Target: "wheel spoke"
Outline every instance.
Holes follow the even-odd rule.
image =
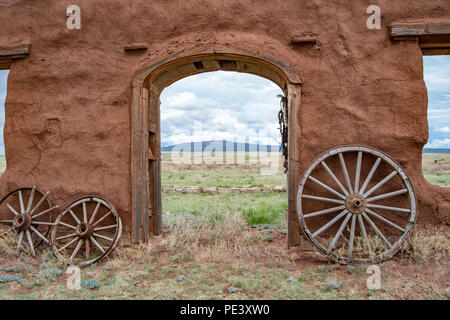
[[[348,221],[352,215],[351,213],[348,213],[346,217],[339,228],[338,231],[329,246],[328,251],[331,251],[334,247],[337,241],[341,235],[345,227],[348,222]]]
[[[78,238],[75,238],[73,239],[69,242],[67,243],[62,247],[57,250],[60,251],[61,251],[65,249],[77,241]]]
[[[94,221],[99,208],[100,208],[100,203],[98,202],[91,217],[89,221],[89,224],[92,224]]]
[[[403,194],[408,192],[408,190],[406,189],[402,189],[396,191],[387,193],[369,198],[365,201],[367,202],[371,202],[383,199],[390,197],[391,197]]]
[[[0,220],[0,223],[11,223],[14,221],[12,220]]]
[[[392,246],[385,236],[381,233],[381,232],[377,227],[373,221],[369,218],[365,212],[362,213],[363,216],[367,221],[374,231],[387,243],[390,248],[392,247]]]
[[[71,233],[73,234],[70,234],[58,237],[58,238],[55,239],[58,241],[64,239],[74,237],[78,235],[75,233]]]
[[[25,213],[25,208],[23,200],[23,198],[21,190],[18,191],[19,196],[20,208],[22,214]]]
[[[79,240],[76,247],[73,252],[69,259],[69,261],[72,261],[75,257],[79,251],[83,243],[83,241],[84,240],[80,239]]]
[[[78,218],[72,210],[73,209],[69,209],[69,212],[70,214],[77,224],[80,224],[81,222],[79,218],[78,220]]]
[[[356,217],[356,215],[354,214],[352,215],[351,228],[350,237],[349,241],[348,256],[349,259],[352,259],[353,248],[355,231]]]
[[[49,240],[46,239],[37,229],[32,226],[28,227],[40,238],[47,244],[49,244]]]
[[[94,227],[96,226],[101,222],[107,217],[112,214],[112,211],[110,211],[107,213],[101,218],[95,222],[92,226]]]
[[[32,255],[35,256],[36,254],[34,248],[34,246],[32,240],[31,235],[28,229],[26,230],[26,234],[28,242]]]
[[[341,206],[335,207],[319,211],[318,211],[304,215],[305,220],[307,218],[308,218],[316,216],[333,212],[338,211],[346,208],[345,207],[344,205]]]
[[[9,204],[9,203],[6,204],[7,206],[13,214],[17,216],[18,215],[20,214],[10,205]]]
[[[46,192],[44,195],[39,201],[36,205],[37,206],[34,206],[30,212],[30,214],[32,217],[35,211],[36,210],[40,207],[45,200],[49,194],[49,192]]]
[[[24,233],[24,231],[21,231],[19,234],[19,238],[18,242],[17,251],[19,251],[22,245]]]
[[[346,214],[348,213],[348,210],[344,210],[323,226],[312,234],[313,237],[315,237],[327,229],[336,222],[340,219]]]
[[[58,224],[61,225],[65,226],[74,230],[77,228],[73,226],[60,221],[59,220]]]
[[[105,251],[101,245],[97,242],[93,236],[91,236],[90,239],[93,244],[103,253],[105,253]]]
[[[93,235],[93,236],[103,239],[107,240],[111,242],[115,241],[113,240],[115,239],[111,238],[108,237],[94,232]]]
[[[339,187],[346,196],[350,195],[349,194],[349,193],[342,184],[339,180],[334,174],[331,170],[326,164],[323,160],[321,163],[321,165],[322,165],[333,180]]]
[[[343,173],[344,173],[344,177],[348,188],[350,193],[353,193],[353,189],[351,185],[347,169],[344,158],[342,153],[339,153],[339,157]]]
[[[55,206],[54,206],[39,213],[33,216],[33,219],[39,218],[38,217],[43,215],[55,209],[59,208],[59,206],[57,205]]]
[[[117,228],[117,227],[116,223],[115,225],[111,225],[102,227],[94,228],[94,231],[106,230],[107,229]]]
[[[370,242],[368,238],[364,224],[362,217],[363,216],[359,214],[358,216],[358,220],[361,231],[362,234],[365,240],[369,251],[369,256],[371,253],[371,247]]]
[[[369,203],[368,205],[367,203],[367,207],[372,208],[385,209],[383,210],[395,211],[409,213],[412,211],[409,209],[394,207],[380,205],[372,204]]]
[[[389,225],[398,230],[402,232],[405,232],[405,229],[402,228],[389,220],[385,218],[368,208],[366,208],[365,211],[373,216]]]
[[[320,186],[332,193],[345,200],[346,200],[346,197],[340,193],[329,187],[323,183],[316,179],[310,175],[308,178]]]
[[[392,173],[387,176],[373,187],[363,195],[366,198],[375,191],[391,179],[396,175],[399,173],[397,171],[393,171]]]
[[[362,186],[360,190],[359,189],[359,194],[363,194],[365,190],[370,182],[377,168],[381,161],[381,158],[377,158],[377,159],[371,169]]]
[[[45,225],[52,226],[56,225],[55,223],[47,222],[36,221],[32,221],[31,225],[32,224],[37,225]]]
[[[357,164],[355,176],[355,185],[354,189],[355,193],[358,193],[359,187],[360,177],[361,169],[362,157],[362,153],[360,150],[358,153]]]
[[[28,212],[28,214],[31,210],[32,205],[34,198],[36,188],[37,187],[33,186],[28,202],[26,212]]]
[[[83,211],[83,222],[85,223],[89,222],[87,220],[87,215],[86,202],[84,202],[82,203]]]
[[[85,239],[85,251],[86,259],[89,259],[90,257],[90,244],[89,239]]]

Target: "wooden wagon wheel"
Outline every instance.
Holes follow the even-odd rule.
[[[410,180],[399,164],[383,152],[365,146],[344,146],[329,150],[318,157],[307,169],[300,180],[297,202],[297,215],[302,228],[307,238],[318,250],[338,263],[358,263],[379,262],[389,259],[398,251],[412,229],[416,216],[416,198]]]
[[[53,251],[58,258],[81,266],[91,264],[99,261],[109,255],[118,243],[122,230],[122,225],[121,220],[112,204],[106,200],[96,196],[88,196],[75,201],[65,208],[57,218],[51,234],[51,238]]]
[[[48,237],[49,232],[52,225],[52,211],[59,206],[52,207],[48,198],[49,192],[44,194],[35,187],[27,187],[19,188],[10,192],[0,200],[0,223],[7,226],[6,231],[1,232],[0,236],[5,236],[14,230],[18,239],[17,250],[24,249],[24,242],[28,247],[30,252],[34,257],[36,254],[35,249],[43,242],[50,244]]]

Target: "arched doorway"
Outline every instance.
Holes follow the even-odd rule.
[[[289,141],[295,141],[299,136],[299,129],[292,124],[300,105],[300,77],[289,67],[281,61],[267,56],[254,55],[228,47],[219,48],[214,45],[197,47],[191,50],[175,54],[155,62],[137,72],[132,83],[131,127],[132,216],[132,225],[133,239],[136,242],[148,240],[150,233],[158,235],[162,232],[160,136],[160,95],[163,89],[178,80],[193,74],[220,70],[241,72],[254,74],[271,80],[281,88],[287,98],[287,104],[289,112],[288,123]],[[300,236],[296,213],[296,184],[298,180],[296,167],[294,159],[298,159],[294,144],[289,144],[288,159],[289,167],[287,175],[288,185],[288,246],[298,245]]]

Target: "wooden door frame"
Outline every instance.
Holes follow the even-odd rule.
[[[298,172],[296,163],[299,159],[295,141],[299,139],[299,123],[297,119],[301,95],[301,77],[286,62],[273,58],[268,55],[253,54],[232,46],[222,46],[215,44],[204,44],[153,61],[136,72],[131,84],[131,169],[132,201],[132,238],[134,242],[146,242],[150,236],[150,228],[154,234],[161,234],[162,228],[161,209],[157,215],[152,214],[149,187],[151,180],[149,172],[149,117],[150,105],[157,103],[159,109],[159,95],[163,89],[172,83],[187,76],[198,73],[217,70],[228,70],[256,74],[269,79],[279,85],[288,96],[289,124],[288,122],[289,138],[288,204],[288,246],[298,245],[300,240],[300,230],[296,215],[296,185]],[[203,61],[205,65],[203,70],[196,70],[190,65],[199,61]],[[225,63],[216,68],[214,64],[224,61],[234,63],[235,69],[228,69]],[[155,130],[160,134],[159,125]],[[159,180],[162,173],[158,173]]]

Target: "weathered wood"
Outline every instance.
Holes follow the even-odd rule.
[[[10,47],[6,46],[0,46],[0,56],[8,56],[14,59],[21,58],[23,58],[29,55],[29,44],[22,44],[22,45]]]
[[[287,246],[290,248],[302,245],[301,231],[297,216],[297,186],[299,178],[298,175],[297,163],[299,155],[296,143],[300,138],[300,132],[295,128],[299,127],[296,124],[298,113],[300,109],[301,99],[301,89],[299,85],[290,84],[287,91],[288,103],[288,151],[289,159],[287,176],[288,190],[288,213]]]
[[[148,49],[148,45],[144,43],[137,43],[133,44],[130,44],[125,46],[124,48],[125,52],[140,51],[147,51]]]
[[[141,177],[143,168],[142,163],[142,138],[143,134],[142,122],[141,93],[142,87],[132,86],[132,102],[131,119],[132,125],[131,161],[131,170],[133,179],[132,184],[132,222],[133,226],[132,231],[132,237],[135,243],[136,242],[142,241],[142,196],[141,192],[142,188],[142,179]]]
[[[303,35],[295,36],[291,37],[290,42],[290,44],[295,45],[308,45],[315,44],[316,42],[316,40],[315,36],[309,34],[307,35]]]
[[[150,212],[150,201],[149,197],[150,193],[149,186],[150,181],[149,172],[149,147],[149,134],[144,134],[142,141],[142,148],[143,152],[142,157],[143,170],[142,174],[143,178],[142,187],[143,202],[142,219],[142,227],[143,233],[141,237],[145,243],[149,239],[149,221],[151,213]],[[142,92],[142,100],[143,128],[145,131],[145,126],[149,121],[149,111],[148,113],[149,105],[149,90],[143,87]]]
[[[149,175],[150,173],[150,196],[152,212],[150,219],[150,232],[155,235],[158,235],[162,233],[162,205],[161,174],[161,170],[160,125],[160,106],[159,95],[150,98],[155,106],[154,119],[149,119],[149,124],[155,124],[156,128],[155,133],[151,135],[151,139],[150,143],[154,154],[154,160],[150,162]]]
[[[436,48],[422,49],[423,55],[450,55],[450,47],[446,48]]]
[[[417,41],[424,55],[441,55],[450,54],[450,24],[394,24],[390,26],[390,39],[397,41]]]
[[[397,40],[397,37],[411,37],[429,35],[443,35],[450,34],[450,24],[394,24],[389,27],[390,32],[390,36],[393,40]]]

